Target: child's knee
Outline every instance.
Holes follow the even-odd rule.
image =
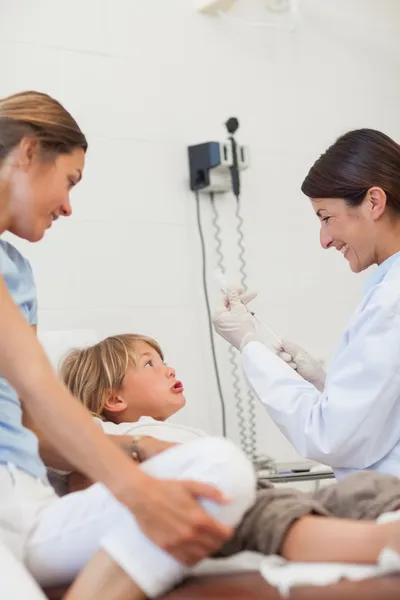
[[[204,470],[201,477],[203,481],[216,486],[230,501],[226,511],[226,522],[236,524],[255,501],[256,489],[256,475],[253,466],[240,449],[228,440],[220,438],[210,438],[205,440],[202,454]]]
[[[145,462],[140,466],[150,475],[161,478],[191,480],[206,483],[220,490],[230,501],[226,506],[204,500],[202,502],[208,511],[227,524],[236,525],[255,500],[256,486],[256,478],[254,468],[242,451],[231,442],[223,438],[208,437],[181,445],[176,446]]]

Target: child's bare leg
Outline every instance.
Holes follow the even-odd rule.
[[[64,600],[97,600],[104,597],[108,600],[142,600],[146,597],[143,592],[116,562],[103,550],[99,550],[87,564],[67,593],[64,597]]]
[[[400,522],[396,522],[384,524],[377,524],[373,521],[356,521],[344,519],[319,517],[307,515],[296,521],[289,529],[280,549],[280,554],[289,560],[305,562],[332,562],[375,563],[380,552],[384,547],[392,543],[393,539],[400,538]]]

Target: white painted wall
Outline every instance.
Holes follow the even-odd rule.
[[[296,32],[247,27],[196,14],[190,0],[116,0],[110,1],[0,0],[1,96],[29,88],[48,92],[63,102],[78,120],[90,140],[85,178],[73,194],[74,218],[58,223],[41,244],[16,243],[32,261],[37,279],[40,308],[40,323],[42,330],[95,329],[99,335],[130,331],[143,332],[158,338],[186,386],[188,406],[178,419],[217,434],[220,430],[220,415],[210,351],[201,283],[200,247],[196,228],[194,199],[187,188],[187,144],[225,137],[222,123],[233,114],[241,119],[240,140],[251,146],[252,166],[243,180],[243,208],[250,282],[260,290],[256,310],[279,334],[288,334],[323,359],[328,358],[345,322],[358,300],[363,277],[352,276],[341,256],[322,252],[318,244],[318,225],[299,187],[313,161],[342,131],[363,126],[379,128],[399,140],[400,3],[396,0],[298,0],[303,18]],[[261,408],[258,412],[259,449],[284,461],[297,456]],[[218,201],[224,225],[224,243],[232,269],[235,261],[233,201],[228,197]],[[250,19],[261,18],[261,0],[238,0],[233,17]],[[209,204],[203,203],[203,218],[210,260],[214,260]],[[237,439],[234,408],[228,401],[229,434]],[[226,397],[230,400],[229,376],[224,363],[222,368]],[[225,362],[226,347],[218,342],[218,355]]]

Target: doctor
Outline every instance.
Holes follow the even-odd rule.
[[[361,301],[343,334],[336,353],[326,375],[318,363],[297,345],[286,340],[276,351],[278,356],[260,342],[255,321],[241,300],[240,290],[232,291],[222,307],[214,314],[214,325],[217,332],[241,352],[244,372],[258,397],[278,427],[301,455],[332,467],[338,479],[362,470],[373,470],[400,476],[400,146],[381,132],[367,129],[349,132],[338,139],[314,164],[303,183],[302,190],[309,198],[320,223],[320,242],[324,249],[332,248],[341,252],[355,274],[373,265],[379,265],[367,282]]]

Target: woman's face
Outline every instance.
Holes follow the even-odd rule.
[[[58,217],[71,215],[70,194],[71,190],[81,179],[85,161],[85,154],[82,148],[74,149],[70,154],[61,154],[43,159],[30,139],[21,142],[8,163],[8,188],[9,196],[7,229],[17,236],[32,242],[40,240]]]
[[[382,236],[382,229],[377,227],[377,222],[384,212],[386,203],[386,194],[379,188],[371,188],[367,193],[363,201],[359,206],[351,207],[342,199],[335,198],[311,199],[313,207],[321,223],[320,238],[323,249],[334,248],[342,253],[344,257],[349,263],[351,270],[356,273],[362,271],[372,265],[380,262],[378,248],[378,234]]]

